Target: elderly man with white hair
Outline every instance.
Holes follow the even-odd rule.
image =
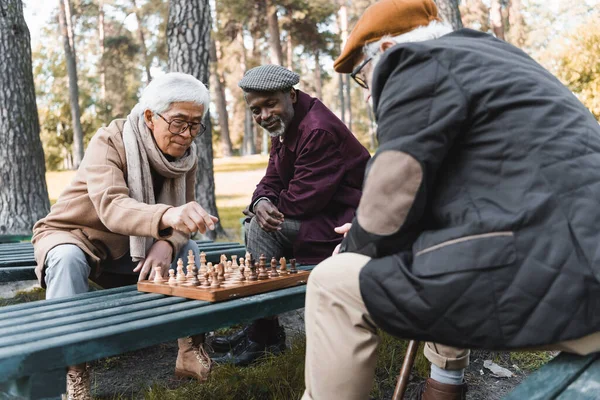
[[[401,338],[425,341],[425,356],[432,364],[430,377],[413,395],[424,400],[461,400],[467,398],[464,371],[469,362],[469,347],[496,350],[544,348],[583,354],[600,351],[600,230],[600,127],[592,115],[565,86],[521,50],[486,33],[463,29],[454,32],[439,19],[434,0],[382,0],[368,8],[357,22],[333,68],[338,72],[351,74],[371,101],[378,125],[379,149],[370,162],[357,212],[340,247],[340,252],[317,266],[309,278],[306,300],[306,391],[303,399],[367,399],[372,386],[380,329]]]
[[[213,230],[218,219],[210,215],[195,201],[195,178],[197,166],[195,138],[206,132],[202,120],[209,107],[209,93],[204,84],[190,75],[179,73],[168,73],[153,80],[144,90],[139,102],[125,119],[117,120],[99,130],[90,141],[83,160],[72,182],[62,193],[48,215],[34,226],[32,239],[37,263],[36,272],[42,286],[46,288],[46,299],[53,299],[88,292],[88,278],[107,288],[131,284],[139,280],[153,278],[155,267],[161,267],[164,276],[178,258],[185,258],[191,249],[199,265],[197,244],[189,238],[191,232]],[[203,348],[203,334],[179,339],[179,351],[176,364],[176,375],[206,380],[212,363]],[[83,365],[69,367],[67,374],[68,399],[91,399],[88,369]]]

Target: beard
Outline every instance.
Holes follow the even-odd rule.
[[[277,116],[273,116],[272,118],[268,120],[261,123],[261,127],[266,130],[269,134],[271,138],[280,137],[284,135],[286,129],[286,125],[281,117]],[[274,123],[279,121],[279,126],[278,128],[274,130],[270,130],[265,127],[268,126]]]

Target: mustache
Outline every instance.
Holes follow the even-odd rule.
[[[269,119],[265,121],[263,121],[259,124],[264,128],[276,122],[282,122],[282,120],[281,118],[277,116],[274,116]]]

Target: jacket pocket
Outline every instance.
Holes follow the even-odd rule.
[[[509,231],[493,232],[482,234],[466,236],[450,240],[421,250],[415,253],[413,264],[413,275],[424,277],[450,273],[493,268],[511,264],[516,261],[516,250],[514,233]]]

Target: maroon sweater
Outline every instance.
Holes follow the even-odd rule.
[[[294,245],[294,257],[301,263],[317,263],[330,256],[336,245],[341,242],[342,236],[334,232],[334,227],[339,226],[352,221],[360,199],[366,164],[370,157],[368,152],[340,120],[320,101],[298,90],[298,100],[295,105],[295,115],[286,132],[283,144],[276,137],[272,142],[269,162],[266,173],[254,192],[251,205],[260,197],[268,197],[285,217],[301,220],[301,227]]]

